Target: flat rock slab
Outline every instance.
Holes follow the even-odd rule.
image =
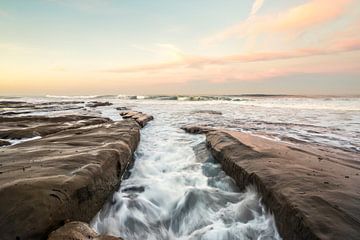
[[[0,148],[0,235],[2,240],[12,239],[44,239],[53,230],[61,226],[67,219],[88,222],[101,208],[110,194],[116,189],[127,166],[132,160],[133,153],[137,147],[140,137],[138,124],[132,120],[126,120],[118,122],[112,122],[106,119],[97,119],[93,118],[76,120],[75,126],[67,122],[68,118],[62,122],[58,120],[53,128],[68,125],[72,127],[44,135],[39,139],[22,143],[12,146]]]
[[[244,133],[224,131],[206,131],[206,141],[213,155],[221,164],[226,173],[235,179],[240,188],[250,184],[255,185],[260,193],[265,204],[274,215],[278,229],[284,239],[332,239],[336,240],[343,239],[360,239],[360,160],[357,155],[341,152],[336,152],[330,149],[318,149],[305,145],[287,144]]]
[[[48,240],[122,240],[124,239],[112,236],[104,235],[99,235],[87,224],[82,222],[74,221],[75,222],[70,222],[65,224],[65,225],[54,231],[49,235]]]
[[[41,111],[42,112],[48,112],[61,111],[68,110],[79,109],[83,108],[85,102],[81,101],[64,101],[46,102],[42,102],[34,103],[19,101],[0,101],[0,115],[8,116],[12,116],[20,114],[26,114],[33,113]]]
[[[11,117],[0,117],[0,139],[14,139],[31,138],[37,136],[44,136],[68,129],[74,129],[90,125],[109,123],[110,119],[95,117],[91,116],[75,115],[67,115],[65,116],[54,117],[40,116],[33,116]]]
[[[124,119],[132,119],[136,121],[141,127],[143,127],[150,121],[154,119],[153,116],[147,114],[141,113],[143,112],[131,111],[124,111],[126,112],[121,112],[120,114],[123,118]]]

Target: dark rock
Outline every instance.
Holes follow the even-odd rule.
[[[116,107],[116,110],[121,111],[130,110],[128,107]]]
[[[180,128],[186,131],[184,132],[195,134],[199,134],[206,133],[215,129],[209,127],[203,126],[185,126]]]
[[[74,117],[64,117],[64,122],[52,119],[46,119],[53,124],[52,128],[57,129],[67,124],[68,119],[80,119],[79,123],[75,124],[71,127],[51,134],[45,135],[39,140],[26,142],[3,149],[0,153],[0,235],[2,240],[24,239],[28,240],[37,239],[44,239],[53,230],[59,227],[68,219],[85,222],[89,222],[92,218],[102,207],[106,200],[118,186],[126,168],[132,160],[133,154],[140,139],[139,126],[133,120],[126,120],[118,122],[112,122],[106,119],[84,118],[78,116]],[[22,123],[19,118],[12,123]],[[25,123],[32,126],[29,120]]]
[[[266,207],[274,214],[279,232],[283,239],[305,239],[310,240],[327,239],[360,239],[360,190],[359,186],[360,178],[356,173],[360,166],[360,162],[354,161],[357,157],[344,152],[333,153],[329,158],[329,149],[319,149],[302,144],[298,149],[286,144],[239,132],[219,131],[209,131],[206,135],[206,140],[212,154],[221,164],[224,171],[235,180],[238,186],[243,189],[250,184],[256,186]],[[343,173],[351,173],[354,177],[345,180]],[[328,178],[337,184],[329,184]],[[319,161],[320,156],[323,160]]]
[[[113,104],[109,102],[105,102],[91,101],[93,102],[88,102],[86,105],[86,107],[97,108],[95,107],[105,106],[109,106],[113,105]]]
[[[7,141],[3,140],[0,139],[0,147],[3,146],[11,145],[11,143]]]
[[[48,240],[122,240],[122,238],[118,238],[113,236],[103,235],[99,235],[87,224],[82,222],[74,221],[68,223],[54,231],[49,235]]]
[[[193,111],[193,113],[206,114],[221,115],[222,115],[222,112],[213,110],[195,110],[197,111]]]

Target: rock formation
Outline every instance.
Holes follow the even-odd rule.
[[[141,113],[143,112],[131,111],[127,111],[125,112],[121,112],[120,114],[123,118],[124,119],[132,119],[136,121],[141,127],[143,127],[150,121],[154,119],[153,116],[147,114]]]
[[[126,168],[130,163],[140,138],[139,126],[134,120],[126,120],[118,122],[112,122],[108,119],[79,116],[66,116],[57,118],[35,117],[26,117],[12,118],[7,121],[1,121],[0,128],[1,136],[7,138],[17,138],[30,137],[36,134],[41,135],[41,139],[26,142],[12,146],[0,148],[0,231],[2,240],[44,239],[53,230],[61,226],[66,219],[88,222],[100,209],[109,195],[116,189]]]
[[[263,202],[274,215],[278,229],[283,239],[305,239],[309,240],[322,239],[360,239],[360,163],[352,153],[338,152],[328,149],[319,149],[306,145],[296,145],[273,141],[253,135],[238,132],[201,130],[201,128],[189,127],[184,130],[197,133],[205,132],[207,144],[212,154],[220,163],[225,172],[235,180],[239,187],[243,188],[247,185],[251,184],[256,186],[262,197]]]
[[[73,221],[75,222],[70,222],[65,224],[65,225],[54,231],[49,235],[48,240],[123,240],[122,238],[118,238],[113,236],[98,235],[88,224],[81,222]]]

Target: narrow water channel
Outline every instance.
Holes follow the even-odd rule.
[[[252,239],[280,239],[275,226],[273,217],[265,211],[256,192],[250,187],[244,192],[239,192],[232,179],[223,172],[219,164],[214,160],[206,149],[204,136],[187,134],[177,127],[170,124],[169,118],[157,118],[141,131],[141,141],[135,156],[136,160],[128,178],[123,181],[120,188],[98,214],[94,218],[91,224],[99,233],[123,237],[127,240],[157,240],[182,239],[186,240],[205,239],[221,240]]]

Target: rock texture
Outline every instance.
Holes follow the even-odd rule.
[[[29,138],[37,136],[44,136],[68,129],[74,129],[86,126],[91,125],[106,123],[111,121],[108,119],[89,116],[75,115],[70,115],[66,116],[55,117],[39,116],[33,116],[11,117],[0,117],[0,139],[16,139]]]
[[[337,152],[327,149],[318,149],[305,145],[286,144],[239,132],[219,131],[208,131],[206,135],[207,143],[214,157],[221,163],[222,167],[227,174],[234,178],[238,185],[242,188],[250,184],[255,185],[262,196],[263,201],[275,217],[278,229],[284,239],[305,239],[309,240],[318,239],[328,240],[346,239],[350,240],[360,239],[360,163],[358,157],[349,153]]]
[[[66,219],[88,222],[100,209],[109,195],[116,189],[127,166],[132,160],[132,156],[137,146],[140,137],[138,124],[132,120],[113,122],[107,119],[80,116],[66,116],[57,118],[35,117],[26,117],[12,118],[7,120],[1,119],[0,130],[1,136],[7,138],[29,137],[38,134],[43,137],[37,140],[25,142],[17,145],[0,148],[0,240],[21,240],[44,239],[53,230],[61,226]]]
[[[105,102],[91,101],[90,103],[89,101],[86,105],[86,107],[97,108],[95,107],[105,106],[109,106],[113,105],[113,104],[109,102]]]
[[[154,119],[153,116],[147,114],[141,113],[143,112],[131,111],[127,111],[125,112],[121,112],[120,114],[123,118],[124,119],[132,119],[136,121],[141,127],[143,127],[150,121]]]
[[[49,235],[48,240],[122,240],[122,238],[113,237],[113,236],[98,235],[88,224],[81,222],[73,221],[75,222],[70,222],[65,224],[65,225],[54,231]]]
[[[79,109],[83,108],[85,102],[81,101],[66,101],[44,102],[34,103],[19,101],[0,101],[0,115],[7,116],[12,116],[22,114],[27,114],[41,111],[42,112],[52,112]]]

